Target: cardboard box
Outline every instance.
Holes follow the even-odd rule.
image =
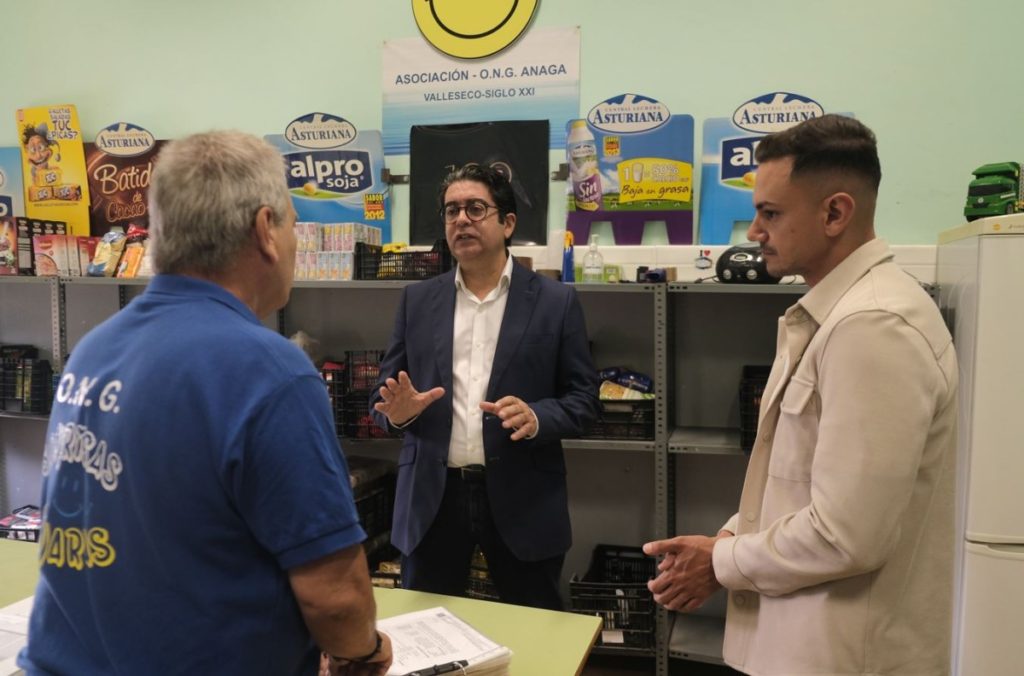
[[[88,265],[92,260],[100,238],[96,236],[88,237],[76,237],[78,253],[79,276],[88,276]]]
[[[69,251],[73,246],[75,250],[74,258],[76,269],[78,264],[77,259],[77,247],[74,243],[73,237],[69,242],[69,237],[65,235],[34,235],[32,239],[33,243],[34,268],[36,276],[69,276],[70,272]]]
[[[17,227],[14,218],[0,217],[0,275],[18,275],[18,248]]]
[[[17,248],[18,256],[18,274],[25,275],[35,275],[33,239],[35,235],[52,235],[57,234],[62,235],[66,233],[66,224],[58,221],[50,221],[16,217],[18,244]]]

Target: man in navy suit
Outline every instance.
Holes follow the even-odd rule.
[[[447,242],[458,265],[456,270],[404,288],[391,342],[381,365],[381,382],[371,398],[378,424],[406,430],[399,461],[392,541],[402,553],[402,577],[405,588],[452,595],[463,595],[474,547],[479,545],[503,602],[561,610],[559,583],[564,557],[571,543],[562,438],[579,436],[599,413],[598,378],[590,356],[583,314],[574,288],[537,275],[513,260],[507,248],[516,223],[516,202],[508,178],[493,168],[469,165],[450,174],[441,185],[440,195]]]

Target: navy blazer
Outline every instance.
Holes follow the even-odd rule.
[[[571,544],[565,466],[561,438],[578,436],[595,420],[599,412],[598,377],[591,358],[583,313],[574,288],[538,275],[515,262],[486,395],[489,402],[514,394],[533,408],[540,424],[536,438],[511,441],[512,430],[502,428],[500,418],[487,414],[482,417],[487,489],[494,523],[511,552],[522,561],[536,561],[566,553]],[[456,292],[454,270],[403,289],[391,342],[381,364],[380,381],[371,396],[370,406],[377,423],[387,428],[387,418],[371,408],[381,399],[378,391],[384,380],[405,369],[419,392],[442,386],[446,395],[431,404],[406,429],[400,455],[391,542],[406,555],[415,549],[435,519],[444,490],[453,417],[452,398],[453,339]]]

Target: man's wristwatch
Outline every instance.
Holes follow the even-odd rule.
[[[380,652],[382,645],[382,636],[379,631],[375,631],[376,639],[376,643],[373,651],[366,655],[358,657],[343,657],[331,655],[332,659],[339,662],[356,663],[364,663],[369,661],[373,658]]]

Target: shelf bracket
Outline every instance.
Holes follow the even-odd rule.
[[[407,174],[392,174],[388,168],[384,167],[381,170],[381,181],[389,185],[409,184],[410,180],[410,176]]]
[[[566,163],[560,163],[558,169],[550,173],[550,180],[555,181],[567,181],[569,177],[569,165]]]

